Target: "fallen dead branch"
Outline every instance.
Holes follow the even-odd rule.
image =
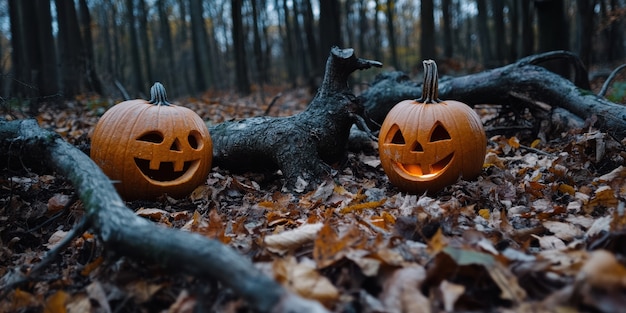
[[[108,251],[120,256],[125,256],[162,266],[174,273],[183,273],[199,279],[210,280],[216,279],[232,289],[258,311],[265,312],[326,312],[325,308],[319,303],[302,298],[289,291],[254,267],[252,262],[218,241],[196,234],[159,226],[143,218],[136,216],[125,204],[116,192],[112,184],[96,164],[86,155],[72,145],[64,141],[58,134],[40,128],[35,120],[4,121],[0,120],[0,150],[5,157],[37,156],[37,160],[57,172],[67,177],[73,184],[85,209],[86,224],[100,239]],[[81,230],[83,225],[79,223]]]
[[[441,99],[454,99],[471,105],[484,104],[494,104],[518,108],[529,108],[535,112],[540,111],[544,113],[559,108],[567,110],[583,120],[597,120],[595,126],[620,140],[626,137],[626,107],[612,102],[590,91],[587,73],[579,59],[568,51],[555,51],[529,56],[511,64],[498,68],[464,76],[439,80],[439,95]],[[389,110],[397,103],[406,99],[419,98],[422,92],[421,86],[410,80],[408,76],[400,72],[391,72],[379,75],[372,85],[360,95],[368,116],[376,123],[381,124]],[[574,74],[573,82],[538,65],[552,59],[563,59],[572,65]]]

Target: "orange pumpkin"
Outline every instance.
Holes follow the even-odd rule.
[[[438,77],[436,63],[430,59],[423,62],[425,73],[422,99],[406,100],[395,105],[386,116],[379,134],[379,152],[381,164],[391,183],[404,191],[415,193],[435,193],[460,179],[475,179],[481,172],[486,152],[486,137],[481,120],[474,110],[462,102],[449,100],[445,101],[438,100]]]
[[[165,193],[177,198],[186,196],[196,187],[204,182],[211,167],[212,155],[212,142],[207,127],[201,118],[193,111],[185,107],[172,105],[167,101],[165,88],[158,81],[151,89],[151,100],[147,101],[142,99],[124,101],[112,107],[99,120],[92,135],[90,156],[103,171],[115,184],[117,190],[124,199],[152,199]]]

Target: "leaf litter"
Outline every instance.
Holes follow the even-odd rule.
[[[344,166],[331,181],[308,193],[284,193],[279,174],[236,174],[214,167],[204,183],[183,200],[164,196],[155,201],[135,201],[127,203],[137,215],[168,227],[194,232],[219,240],[252,260],[257,267],[287,288],[307,298],[317,300],[335,312],[457,312],[468,311],[535,312],[574,311],[615,312],[626,306],[626,271],[625,262],[626,218],[625,214],[626,174],[624,144],[591,127],[537,139],[524,134],[491,136],[482,174],[475,181],[460,181],[435,195],[413,195],[402,193],[389,184],[377,158],[375,142],[367,148],[348,152]],[[158,266],[109,255],[96,239],[87,233],[76,239],[46,271],[42,280],[12,291],[0,301],[0,312],[135,311],[187,312],[199,307],[221,312],[255,311],[233,293],[216,282],[207,284],[177,273],[164,273]],[[67,233],[82,214],[81,202],[73,200],[74,190],[65,178],[51,173],[37,174],[20,166],[18,160],[9,160],[14,164],[0,173],[0,284],[4,285],[12,270],[24,271],[41,260],[44,253]],[[233,118],[262,115],[270,101],[257,95],[242,98],[229,93],[209,92],[200,97],[178,100],[200,114],[209,125]],[[44,110],[37,118],[41,126],[54,129],[70,142],[83,150],[102,108],[57,111]],[[282,91],[270,114],[288,116],[304,108],[310,96],[305,90]]]

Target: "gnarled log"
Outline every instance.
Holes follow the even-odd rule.
[[[185,273],[200,279],[216,279],[233,290],[248,301],[252,307],[263,312],[327,312],[319,303],[304,299],[290,292],[255,268],[252,262],[218,241],[196,234],[160,226],[136,215],[124,203],[109,180],[95,163],[86,155],[53,132],[41,129],[34,120],[21,120],[8,122],[0,120],[0,155],[4,157],[12,156],[19,159],[23,155],[36,155],[51,168],[70,179],[83,203],[86,212],[87,224],[104,244],[105,248],[119,256],[126,256],[165,267],[173,273]]]
[[[626,137],[626,107],[607,100],[592,93],[589,89],[589,85],[584,68],[570,52],[557,51],[527,57],[507,66],[459,77],[439,80],[439,98],[457,100],[471,105],[482,104],[494,104],[532,107],[546,104],[551,107],[566,109],[582,119],[597,118],[596,127],[611,134],[620,140]],[[376,123],[381,124],[389,110],[397,103],[406,99],[419,98],[422,92],[421,87],[402,72],[381,73],[370,87],[360,95],[368,116]],[[576,73],[574,83],[537,65],[547,59],[566,58],[573,64]]]
[[[273,171],[281,169],[287,189],[294,191],[310,190],[325,178],[329,177],[332,170],[331,165],[341,161],[345,155],[351,126],[362,119],[363,107],[348,87],[348,77],[353,71],[382,66],[380,62],[362,59],[355,56],[353,49],[340,49],[334,46],[328,58],[323,82],[319,90],[305,111],[289,117],[256,117],[222,123],[209,129],[213,142],[213,162],[216,166],[235,171]]]

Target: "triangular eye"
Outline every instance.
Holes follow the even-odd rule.
[[[451,139],[449,132],[439,123],[435,126],[435,127],[431,135],[430,143],[431,142],[432,142]]]
[[[416,141],[412,149],[411,150],[411,151],[416,152],[423,152],[424,150],[422,146],[419,142]]]
[[[394,127],[390,130],[389,134],[392,134],[393,132],[393,136],[391,138],[390,143],[395,144],[403,145],[406,143],[401,131],[395,124]]]
[[[137,138],[138,141],[142,141],[156,143],[162,143],[164,139],[163,135],[159,132],[153,131],[144,134]]]
[[[173,142],[171,146],[170,145],[170,150],[173,151],[182,151],[179,140],[176,138]]]

